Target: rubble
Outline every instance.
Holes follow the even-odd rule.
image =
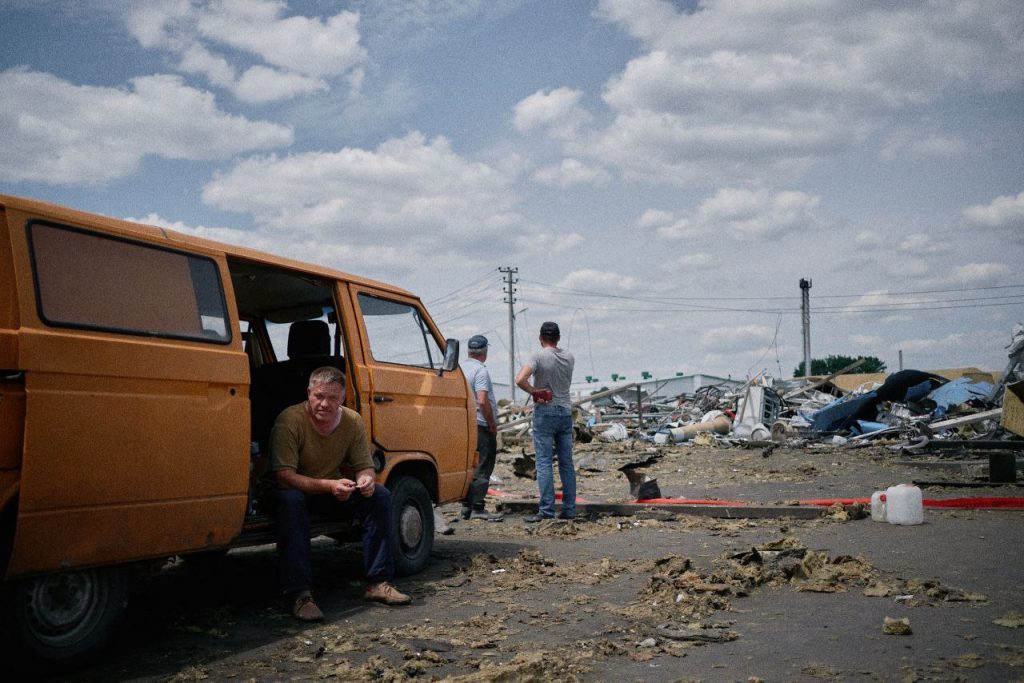
[[[588,443],[592,437],[607,443],[628,445],[637,442],[663,449],[674,445],[767,447],[776,444],[807,448],[824,445],[858,448],[873,442],[883,443],[896,452],[913,453],[943,449],[943,444],[956,443],[961,450],[992,448],[991,442],[1009,442],[1004,448],[1024,450],[1024,326],[1019,323],[1013,329],[1006,368],[998,379],[973,367],[932,372],[906,368],[890,374],[856,375],[863,358],[826,377],[777,379],[762,371],[743,383],[725,379],[718,385],[702,385],[690,393],[666,396],[633,383],[580,396],[573,404],[578,443]],[[526,434],[530,406],[504,414],[514,418],[499,426],[506,441]],[[633,472],[630,484],[633,489],[645,480]]]

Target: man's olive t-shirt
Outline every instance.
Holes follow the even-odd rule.
[[[359,413],[341,406],[342,415],[338,427],[328,436],[320,435],[312,424],[306,411],[306,402],[288,407],[279,414],[271,433],[271,470],[293,469],[299,474],[320,479],[337,479],[341,477],[343,468],[354,472],[373,467],[364,425]]]

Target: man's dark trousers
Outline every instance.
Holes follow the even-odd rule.
[[[491,433],[487,426],[477,424],[477,450],[479,459],[473,478],[466,496],[463,502],[463,507],[470,507],[475,510],[482,511],[485,506],[484,502],[496,461],[497,440],[496,435]]]
[[[287,595],[312,589],[311,548],[309,525],[309,512],[315,512],[335,518],[359,518],[362,528],[363,561],[365,577],[369,584],[393,580],[394,572],[388,537],[391,526],[391,494],[385,486],[376,485],[372,496],[367,498],[355,490],[347,501],[340,501],[330,494],[308,495],[293,489],[276,489],[277,550],[282,591]]]

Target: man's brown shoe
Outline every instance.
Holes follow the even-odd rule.
[[[364,600],[381,602],[388,605],[404,605],[411,603],[411,597],[402,593],[394,586],[388,582],[380,582],[366,587],[364,594]]]
[[[307,622],[318,622],[323,620],[324,615],[315,603],[312,597],[309,593],[299,594],[294,603],[292,609],[293,616],[302,621]]]

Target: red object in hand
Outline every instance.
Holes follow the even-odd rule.
[[[551,390],[547,389],[535,391],[531,394],[535,402],[543,401],[548,402],[552,401],[553,397]]]

